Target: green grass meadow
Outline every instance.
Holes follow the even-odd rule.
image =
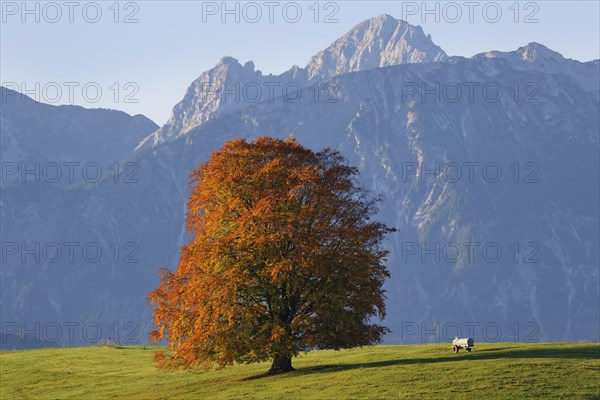
[[[2,399],[276,399],[509,399],[600,399],[600,345],[589,343],[483,343],[476,346],[473,352],[453,354],[448,344],[389,346],[375,346],[343,351],[313,351],[294,359],[296,371],[278,376],[260,377],[270,367],[268,363],[233,366],[219,371],[202,372],[156,370],[153,363],[154,347],[94,347],[60,348],[20,351],[5,351],[0,353]]]

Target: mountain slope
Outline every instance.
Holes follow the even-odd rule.
[[[262,134],[284,137],[293,134],[302,143],[316,149],[329,145],[339,148],[352,164],[360,166],[363,184],[386,198],[381,207],[383,220],[396,226],[400,231],[391,241],[389,304],[389,321],[399,340],[403,322],[439,321],[443,323],[477,321],[496,323],[503,327],[505,340],[510,334],[509,325],[535,323],[538,337],[556,339],[597,336],[598,262],[598,187],[591,183],[598,182],[598,89],[590,93],[568,76],[507,69],[501,60],[479,59],[415,67],[398,66],[339,76],[334,81],[339,89],[340,102],[332,104],[315,104],[309,99],[293,104],[280,97],[273,103],[265,102],[230,113],[191,130],[184,140],[154,150],[152,164],[167,166],[160,181],[192,168],[196,161],[206,159],[209,152],[235,136],[252,138]],[[403,102],[403,83],[425,82],[434,88],[435,82],[494,81],[506,94],[497,103],[480,99],[472,102],[465,96],[459,102],[423,101],[420,95]],[[514,82],[532,82],[541,89],[532,103],[517,102],[509,93]],[[442,172],[424,174],[447,163],[458,163],[464,178],[454,183],[446,182]],[[442,247],[459,245],[463,255],[454,263],[439,250],[437,256],[426,256],[424,245]],[[484,245],[498,246],[504,255],[499,262],[490,262],[481,250]],[[496,182],[481,171],[488,162],[500,167],[503,178]],[[474,261],[469,261],[464,243],[479,243]],[[467,177],[466,163],[479,166],[472,182]],[[170,189],[179,196],[186,179],[182,173],[179,185]],[[408,245],[418,244],[420,253],[406,255]],[[415,176],[405,173],[410,166],[423,174]],[[574,193],[588,193],[584,199]],[[140,163],[147,159],[140,153]]]
[[[22,94],[0,86],[0,94],[3,100],[1,117],[0,148],[0,156],[3,162],[20,164],[34,170],[36,164],[41,165],[40,170],[48,163],[78,162],[81,166],[91,163],[97,163],[105,173],[112,164],[125,160],[132,156],[136,145],[142,138],[158,128],[156,124],[142,115],[130,116],[124,112],[104,109],[87,109],[77,106],[57,106],[40,103]],[[82,181],[80,166],[73,180]],[[66,167],[60,166],[67,173]],[[66,178],[60,181],[68,182]]]

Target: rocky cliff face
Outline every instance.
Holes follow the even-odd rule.
[[[306,88],[304,95],[310,95],[308,91],[325,92],[325,96],[334,89],[327,84],[329,80],[336,75],[392,65],[442,61],[448,58],[442,49],[433,43],[429,35],[425,36],[420,26],[416,27],[387,15],[382,15],[377,17],[361,22],[345,35],[311,58],[305,68],[294,67],[280,75],[263,75],[261,71],[256,70],[251,60],[242,66],[237,59],[230,57],[223,57],[213,69],[205,72],[189,87],[183,100],[174,107],[169,121],[140,144],[140,149],[155,145],[185,134],[191,129],[207,121],[224,113],[241,108],[249,104],[255,104],[266,101],[271,102],[277,97],[284,96],[295,99],[301,86]]]
[[[121,338],[144,341],[151,324],[145,295],[158,284],[157,268],[177,266],[179,247],[188,241],[183,229],[189,172],[226,141],[235,137],[254,138],[259,135],[294,136],[303,144],[316,150],[329,145],[340,150],[361,172],[361,184],[383,197],[380,218],[399,230],[389,241],[388,325],[392,330],[387,342],[444,341],[459,331],[478,340],[573,340],[598,338],[599,192],[599,62],[579,63],[534,43],[509,53],[490,52],[469,59],[428,52],[425,58],[393,58],[385,43],[398,43],[401,28],[417,34],[420,29],[379,17],[359,25],[327,54],[336,62],[312,63],[305,69],[295,68],[278,77],[264,76],[250,64],[243,66],[228,57],[193,83],[168,124],[147,138],[128,161],[137,165],[136,181],[125,185],[122,180],[106,179],[96,185],[66,189],[50,185],[17,184],[3,189],[1,210],[3,241],[35,243],[66,242],[97,243],[105,256],[96,262],[76,253],[76,260],[42,258],[38,261],[9,256],[2,269],[2,321],[51,322],[77,321],[80,325],[99,323],[108,338],[115,323],[121,328]],[[250,82],[295,82],[305,96],[297,98],[281,94],[259,101],[225,99],[223,90]],[[349,36],[372,42],[375,62],[342,60],[350,42]],[[325,75],[332,91],[310,90]],[[201,83],[219,82],[209,95]],[[424,63],[387,65],[417,59],[429,61]]]
[[[402,64],[425,63],[443,61],[448,58],[445,52],[438,46],[433,43],[430,36],[425,34],[420,26],[413,26],[404,21],[394,19],[392,16],[386,14],[361,22],[345,35],[338,39],[326,49],[313,56],[306,67],[309,79],[317,78],[326,79],[338,75],[350,72],[362,71],[374,68]]]

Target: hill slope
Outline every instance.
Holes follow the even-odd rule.
[[[0,397],[26,399],[44,398],[79,399],[119,398],[136,399],[209,399],[350,399],[416,398],[423,399],[487,399],[564,398],[595,399],[600,397],[600,344],[550,343],[531,344],[501,343],[485,343],[477,346],[474,352],[454,355],[447,344],[400,346],[378,346],[345,351],[314,351],[295,360],[297,371],[280,376],[252,379],[268,369],[268,364],[241,365],[206,373],[184,371],[166,372],[155,370],[152,362],[153,348],[129,347],[122,348],[100,347],[60,348],[0,353],[2,381]]]

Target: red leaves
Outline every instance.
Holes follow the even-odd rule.
[[[238,139],[228,142],[192,173],[190,182],[193,186],[188,204],[187,228],[195,238],[181,249],[181,259],[175,272],[161,271],[161,285],[148,296],[154,308],[154,321],[158,328],[149,335],[156,342],[168,337],[170,354],[157,353],[155,360],[158,367],[221,368],[232,363],[260,361],[277,355],[292,356],[311,347],[337,348],[364,345],[379,341],[386,328],[367,323],[371,316],[384,314],[383,280],[389,275],[383,263],[388,252],[381,248],[382,238],[392,230],[382,224],[368,220],[376,211],[375,203],[355,183],[356,169],[348,166],[339,154],[328,149],[316,153],[303,147],[293,137],[284,141],[262,137],[251,143]]]

